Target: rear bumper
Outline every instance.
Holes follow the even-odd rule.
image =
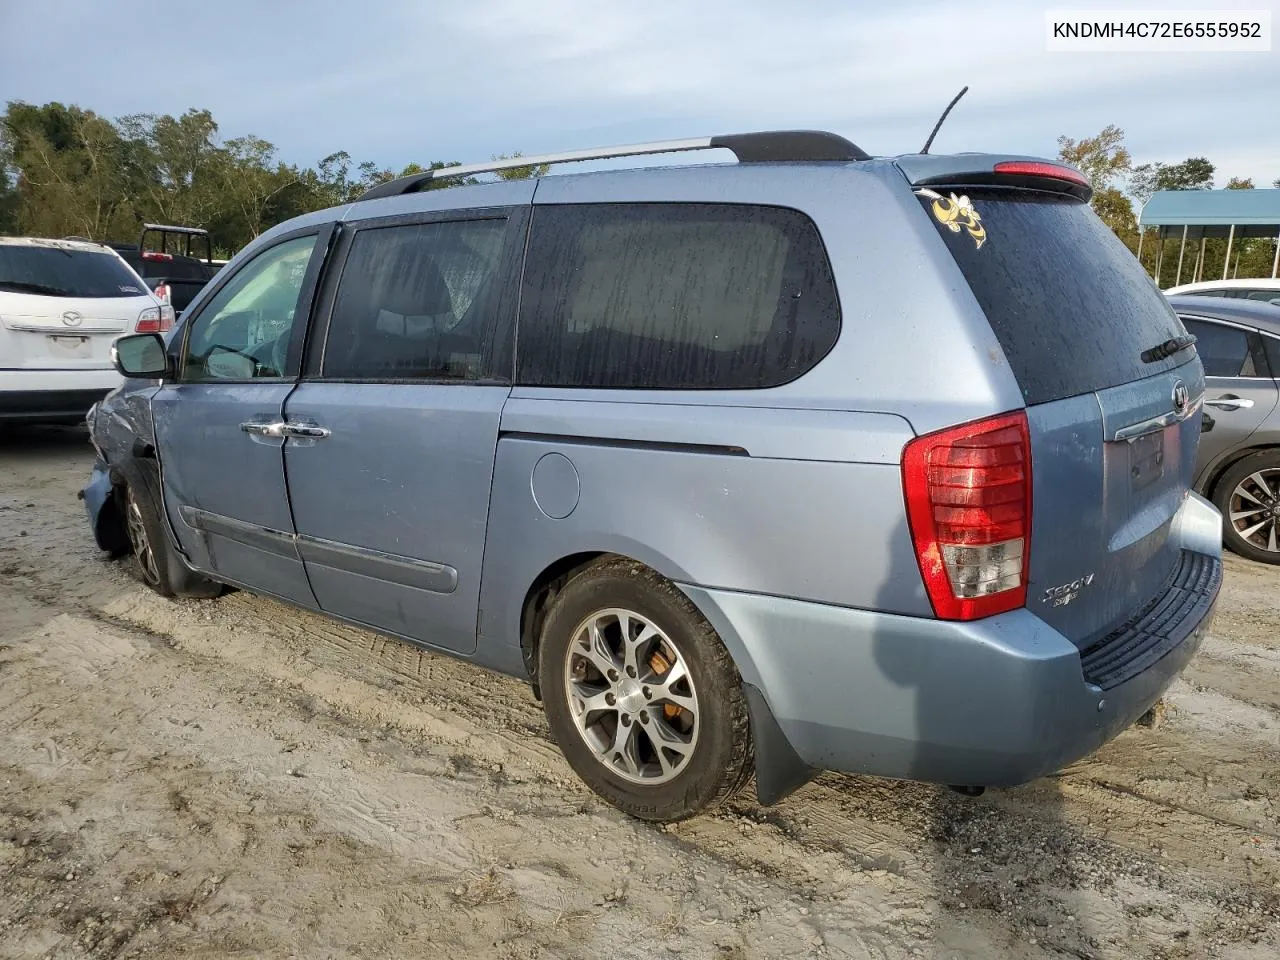
[[[684,588],[731,648],[746,683],[759,690],[771,718],[752,717],[755,729],[775,726],[798,761],[808,767],[957,785],[1008,786],[1023,783],[1062,768],[1111,740],[1149,709],[1194,656],[1208,632],[1221,583],[1221,547],[1215,536],[1217,511],[1195,496],[1184,507],[1192,516],[1173,530],[1199,573],[1196,602],[1179,604],[1176,617],[1167,615],[1171,605],[1157,602],[1137,622],[1152,643],[1119,680],[1113,673],[1106,689],[1086,680],[1080,649],[1025,608],[974,623],[945,622],[722,591]],[[1136,624],[1129,624],[1117,644],[1128,644]],[[770,770],[759,770],[762,783],[770,779]]]
[[[122,382],[120,375],[113,370],[0,370],[0,422],[81,422],[89,408]]]

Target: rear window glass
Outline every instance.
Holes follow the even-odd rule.
[[[723,204],[636,204],[541,206],[535,210],[521,301],[516,378],[527,385],[655,389],[739,389],[777,386],[800,377],[826,355],[839,337],[840,313],[830,265],[814,223],[798,211],[772,207]]]
[[[0,244],[0,290],[58,297],[99,298],[138,296],[146,292],[137,276],[112,254],[52,247],[9,244]]]
[[[1188,361],[1187,350],[1159,362],[1142,363],[1141,353],[1185,332],[1179,319],[1130,252],[1084,202],[1071,198],[1024,191],[965,189],[967,195],[986,234],[980,246],[969,229],[952,230],[932,212],[935,201],[922,195],[920,200],[966,278],[1002,346],[1028,405],[1096,391],[1170,370]],[[952,191],[940,187],[945,212]]]

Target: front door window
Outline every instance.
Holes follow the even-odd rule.
[[[287,240],[263,252],[243,268],[216,294],[193,321],[182,366],[183,381],[237,381],[284,377],[289,343],[307,267],[317,239],[314,235]]]

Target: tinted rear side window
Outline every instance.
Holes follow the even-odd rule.
[[[986,235],[980,246],[967,229],[951,230],[934,214],[932,198],[919,197],[966,278],[1002,346],[1028,405],[1087,393],[1158,374],[1188,361],[1186,350],[1156,363],[1142,363],[1142,352],[1184,332],[1181,322],[1129,251],[1084,202],[1071,198],[1025,191],[966,189]],[[939,188],[945,210],[953,193]]]
[[[1264,375],[1266,361],[1260,355],[1262,346],[1255,336],[1244,330],[1216,323],[1184,317],[1183,323],[1188,332],[1197,337],[1196,350],[1201,359],[1206,376],[1225,377],[1256,377]]]
[[[816,227],[804,214],[790,209],[744,205],[658,203],[539,206],[535,210],[522,294],[517,349],[517,382],[531,385],[606,388],[689,389],[770,388],[799,378],[826,355],[839,337],[840,313],[831,268]]]
[[[507,274],[502,269],[504,245],[510,233],[505,217],[478,220],[418,223],[361,229],[355,236],[342,274],[324,352],[322,371],[324,377],[367,380],[394,379],[476,380],[493,376],[498,303]],[[503,380],[509,379],[510,368],[499,372]]]
[[[138,296],[146,292],[136,275],[113,254],[52,247],[0,244],[0,290],[63,297],[102,298]]]
[[[1280,338],[1275,337],[1268,335],[1262,335],[1261,339],[1263,344],[1269,367],[1269,371],[1272,377],[1280,379]]]

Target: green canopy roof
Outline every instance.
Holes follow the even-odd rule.
[[[1280,231],[1280,189],[1255,189],[1251,190],[1195,190],[1161,191],[1155,192],[1141,210],[1138,223],[1145,227],[1159,227],[1162,235],[1181,235],[1183,226],[1187,227],[1187,238],[1225,237],[1234,225],[1236,238],[1255,237],[1275,238]]]

